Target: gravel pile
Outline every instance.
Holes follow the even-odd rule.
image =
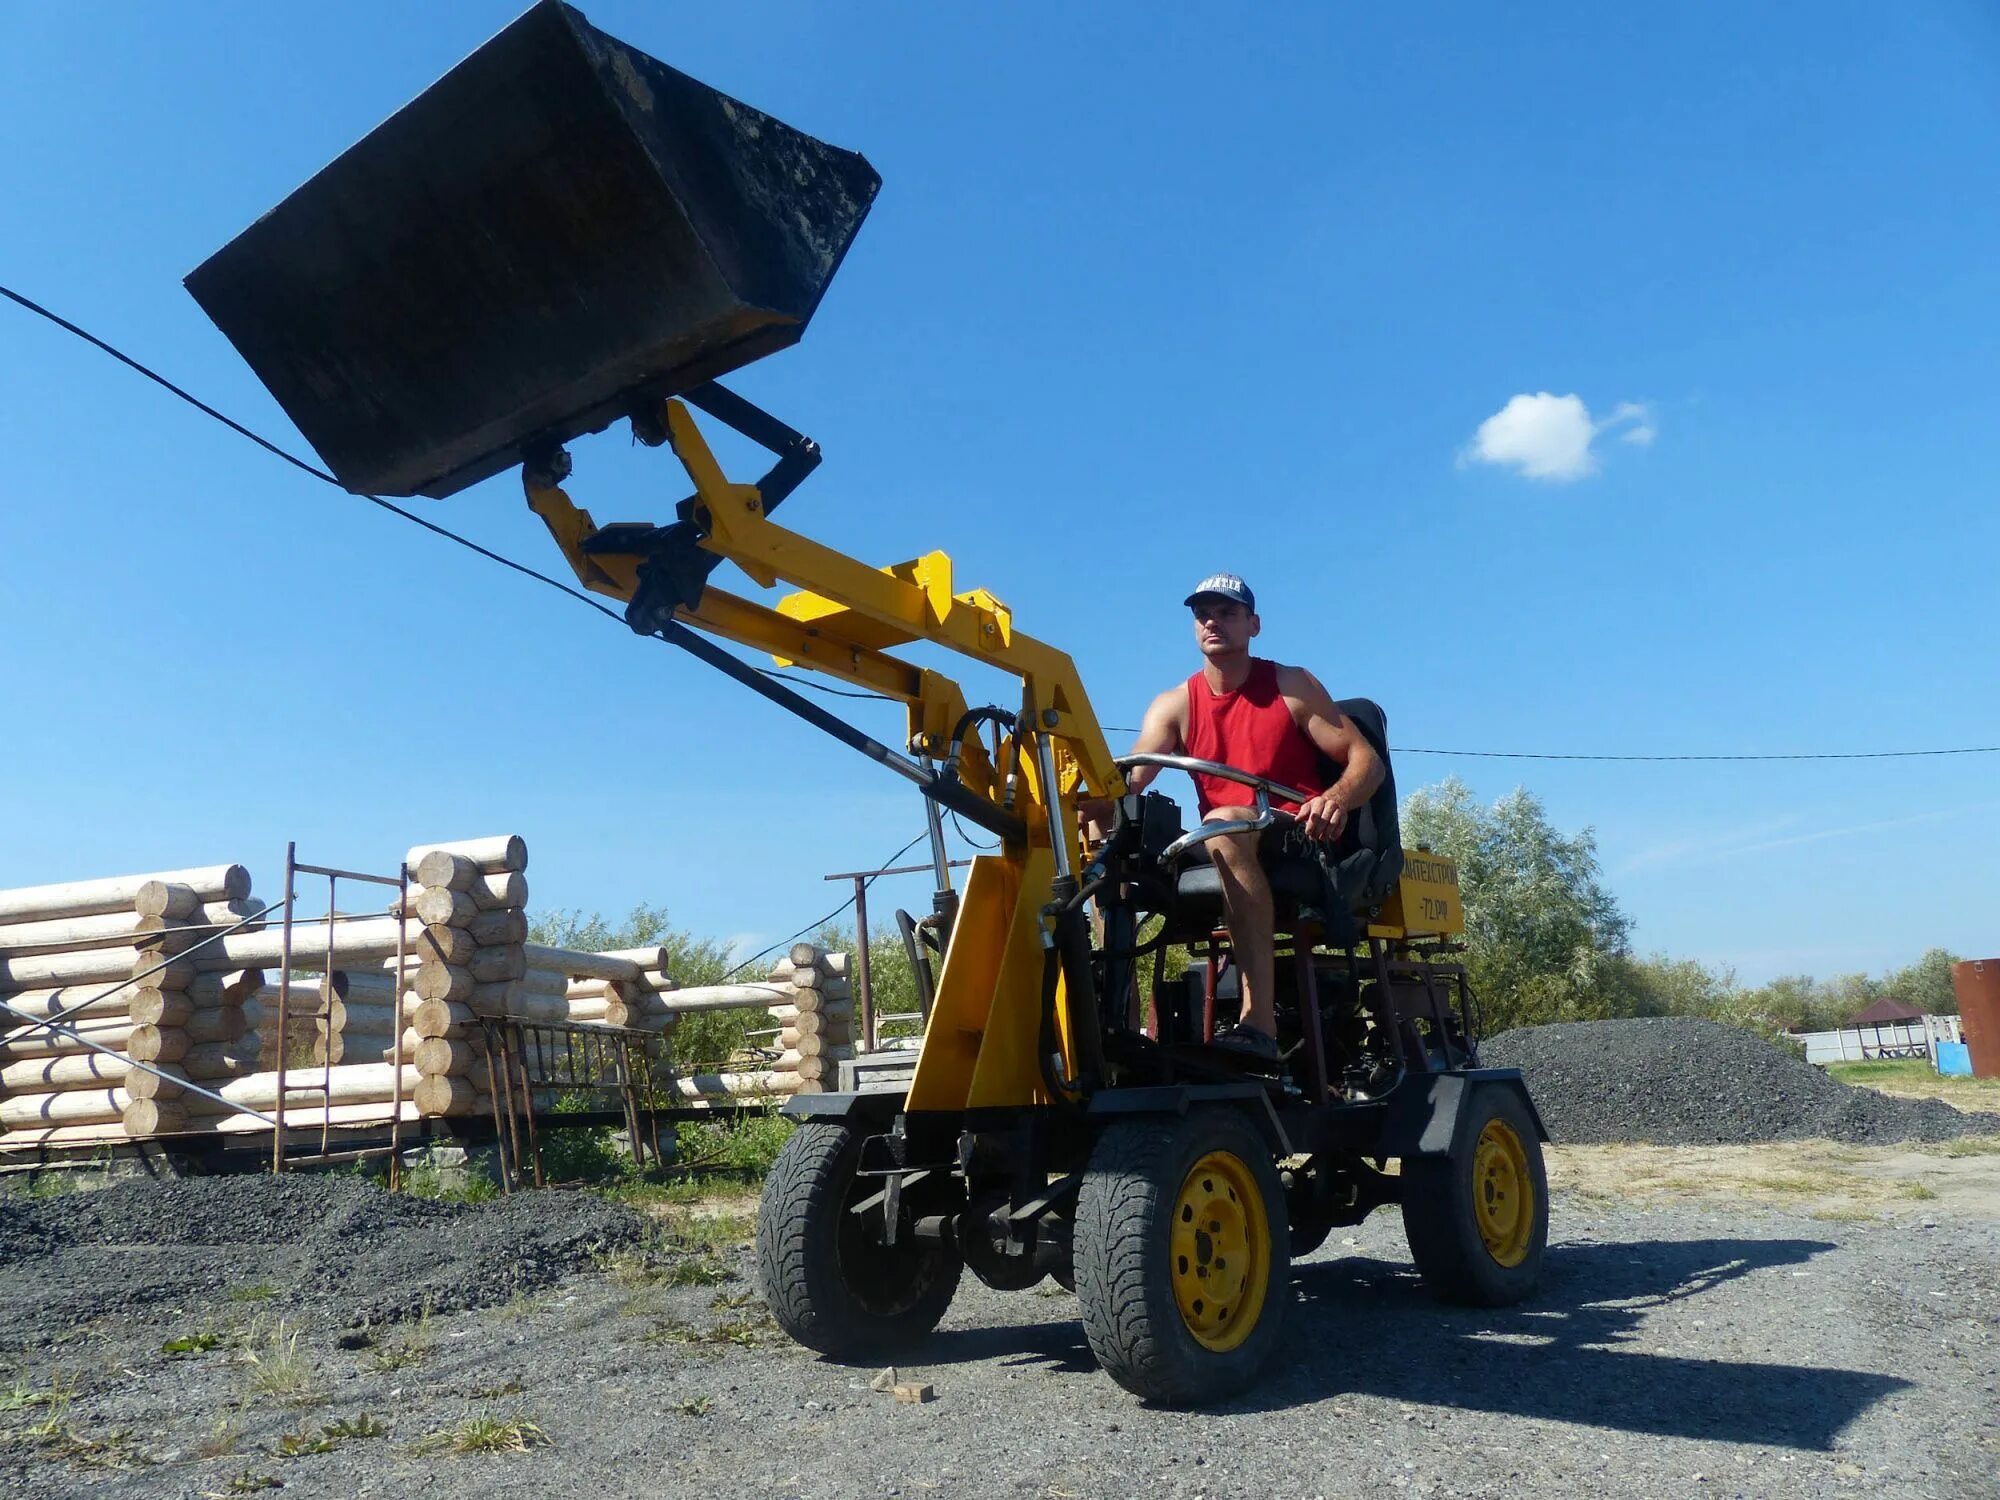
[[[418,1315],[497,1304],[591,1266],[597,1255],[641,1241],[647,1223],[631,1210],[578,1191],[525,1193],[479,1205],[449,1204],[388,1193],[368,1179],[310,1174],[132,1182],[40,1200],[13,1198],[0,1204],[0,1339],[18,1298],[58,1306],[73,1327],[156,1303],[256,1297],[276,1311],[342,1326],[385,1323]]]
[[[1481,1060],[1489,1066],[1521,1068],[1550,1135],[1557,1143],[1725,1144],[1808,1138],[1872,1144],[1942,1140],[1964,1135],[2000,1132],[2000,1116],[1963,1113],[1939,1101],[1896,1098],[1839,1083],[1793,1051],[1734,1027],[1702,1019],[1674,1017],[1544,1025],[1504,1032],[1480,1044]]]

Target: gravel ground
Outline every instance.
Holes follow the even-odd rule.
[[[409,1308],[410,1288],[364,1282],[462,1264],[480,1275],[484,1302],[543,1278],[555,1245],[587,1268],[587,1243],[629,1243],[632,1216],[571,1194],[528,1195],[473,1211],[386,1201],[346,1182],[321,1201],[306,1178],[276,1187],[246,1180],[121,1189],[53,1205],[0,1205],[9,1257],[0,1272],[0,1490],[25,1496],[186,1497],[282,1491],[300,1497],[467,1495],[563,1500],[629,1495],[1087,1497],[1507,1495],[1992,1496],[2000,1493],[2000,1238],[1991,1219],[1945,1217],[1863,1225],[1734,1204],[1644,1208],[1559,1194],[1542,1293],[1527,1307],[1495,1313],[1440,1308],[1414,1280],[1394,1212],[1380,1214],[1295,1269],[1290,1346],[1261,1388],[1223,1410],[1191,1414],[1142,1408],[1093,1369],[1069,1298],[1047,1283],[1032,1293],[995,1294],[968,1279],[943,1327],[900,1374],[935,1385],[935,1402],[906,1406],[867,1388],[872,1371],[827,1363],[776,1337],[754,1297],[743,1249],[633,1256],[526,1295],[356,1334],[351,1307]],[[432,1448],[476,1418],[532,1424],[527,1451],[459,1454]],[[386,1430],[331,1440],[331,1451],[280,1457],[287,1434],[318,1447],[326,1426],[366,1415]],[[203,1243],[226,1221],[254,1242],[234,1251]],[[38,1398],[66,1380],[74,1387],[65,1410]],[[102,1288],[141,1285],[124,1303]]]
[[[1481,1059],[1486,1065],[1521,1068],[1553,1141],[1586,1144],[1625,1142],[1691,1145],[1817,1138],[1865,1144],[1944,1140],[1970,1134],[2000,1132],[2000,1115],[1962,1113],[1941,1101],[1900,1098],[1842,1084],[1803,1060],[1803,1055],[1736,1028],[1703,1019],[1674,1017],[1557,1024],[1511,1030],[1481,1042]]]

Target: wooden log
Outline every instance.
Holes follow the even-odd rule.
[[[528,935],[528,922],[524,912],[510,909],[480,912],[471,919],[465,929],[483,946],[519,945],[526,942]]]
[[[428,1038],[418,1042],[412,1059],[421,1073],[428,1077],[442,1075],[470,1077],[476,1066],[484,1068],[485,1048],[472,1039]]]
[[[805,1057],[796,1052],[783,1052],[770,1064],[773,1071],[796,1073],[802,1080],[818,1080],[824,1072],[831,1072],[830,1061],[818,1056]]]
[[[126,1051],[129,1056],[140,1061],[153,1062],[171,1062],[183,1057],[191,1045],[186,1031],[179,1027],[165,1027],[150,1025],[134,1025],[127,1040]]]
[[[410,877],[423,888],[468,892],[482,872],[473,860],[445,849],[432,849],[410,868]]]
[[[473,1113],[476,1091],[470,1079],[459,1076],[433,1074],[421,1076],[411,1095],[420,1115],[429,1118]]]
[[[182,1063],[156,1064],[167,1077],[141,1068],[132,1068],[122,1086],[131,1099],[177,1100],[188,1095],[184,1085],[191,1078]]]
[[[121,1113],[121,1128],[126,1136],[136,1138],[175,1133],[186,1130],[190,1123],[189,1116],[178,1103],[147,1099],[131,1101]]]
[[[0,1125],[11,1131],[18,1128],[60,1124],[90,1123],[119,1120],[131,1098],[123,1088],[31,1094],[0,1098]]]
[[[559,970],[572,979],[589,978],[618,981],[636,981],[642,971],[641,965],[627,957],[556,948],[530,943],[524,945],[525,960],[531,967]]]
[[[521,982],[517,980],[504,980],[476,984],[465,1002],[481,1015],[498,1015],[506,1013],[509,1007],[515,1004],[521,993]]]
[[[827,973],[840,978],[848,977],[850,970],[850,954],[845,951],[832,951],[824,955],[823,965]]]
[[[520,980],[512,981],[519,993],[553,997],[564,997],[568,991],[568,982],[564,976],[545,969],[528,968]]]
[[[782,1027],[806,1034],[824,1034],[847,1031],[852,1023],[851,1013],[841,1010],[814,1009],[801,1011],[791,1007],[772,1007],[769,1014]]]
[[[669,958],[669,949],[658,945],[646,945],[639,947],[616,950],[605,950],[596,956],[628,961],[636,965],[641,972],[662,970]]]
[[[108,877],[101,879],[0,890],[0,922],[13,923],[134,910],[141,888],[151,881],[190,887],[201,900],[239,899],[250,894],[250,873],[241,865],[224,865],[185,870]]]
[[[572,1000],[589,999],[616,999],[622,1002],[627,996],[627,982],[592,978],[570,980],[564,992],[565,997]],[[640,987],[636,981],[630,981],[630,988],[637,992]]]
[[[678,1077],[675,1081],[677,1091],[682,1098],[697,1100],[710,1097],[739,1097],[766,1094],[787,1094],[795,1091],[798,1080],[794,1075],[763,1071],[723,1073],[708,1072]]]
[[[608,1005],[602,1018],[607,1025],[645,1030],[662,1030],[677,1017],[661,1008],[640,1006],[625,1006],[613,1004]]]
[[[270,909],[265,903],[253,898],[237,901],[204,902],[190,921],[210,929],[233,927]]]
[[[10,1064],[28,1059],[88,1053],[67,1035],[44,1030],[8,1038],[0,1038],[0,1064]],[[129,1021],[124,1016],[97,1021],[86,1017],[73,1028],[84,1041],[123,1050],[131,1028]]]
[[[105,1019],[128,1014],[136,990],[128,985],[80,985],[0,994],[9,1010],[0,1012],[0,1034],[53,1018]]]
[[[478,915],[479,909],[469,894],[444,888],[425,888],[414,897],[414,914],[424,924],[463,927]]]
[[[196,1005],[242,1004],[264,987],[266,980],[263,970],[256,968],[241,968],[197,973],[185,987],[184,992]]]
[[[468,930],[462,927],[409,923],[406,932],[406,963],[416,964],[428,961],[461,964],[467,963],[480,946]]]
[[[121,946],[133,947],[142,936],[155,936],[167,930],[170,919],[127,912],[0,925],[0,956],[36,955]],[[175,930],[181,930],[180,923],[174,923]]]
[[[515,994],[501,1010],[479,1012],[528,1022],[561,1023],[570,1019],[569,1003],[560,996]]]
[[[311,1066],[287,1070],[287,1086],[293,1088],[302,1083],[313,1085],[313,1092],[302,1096],[316,1111],[322,1103],[317,1086],[330,1078],[335,1104],[388,1101],[394,1084],[394,1066],[385,1062],[334,1067],[330,1071]],[[211,1089],[232,1104],[270,1112],[276,1102],[277,1072],[264,1070],[213,1084]],[[227,1113],[226,1107],[190,1093],[183,1097],[190,1114]],[[404,1098],[410,1098],[421,1076],[412,1065],[403,1067]],[[287,1112],[290,1117],[299,1095],[288,1095]]]
[[[641,987],[654,992],[663,992],[677,988],[676,982],[670,974],[661,969],[643,970],[638,982]]]
[[[777,1045],[781,1050],[796,1051],[805,1056],[819,1055],[827,1047],[850,1048],[852,1038],[845,1027],[836,1031],[824,1033],[804,1033],[789,1029],[780,1030],[776,1039]]]
[[[155,966],[162,960],[128,945],[100,949],[0,958],[0,997],[10,990],[64,987],[80,984],[101,985],[109,981],[124,980]],[[190,962],[169,960],[183,976],[180,983],[162,986],[183,989],[195,972]]]
[[[468,968],[450,965],[430,963],[419,966],[409,986],[422,1000],[464,1001],[469,998],[477,982]]]
[[[461,1035],[476,1027],[476,1014],[467,1005],[439,1000],[422,1000],[413,1011],[407,1012],[410,1028],[421,1038]]]
[[[183,1023],[183,1029],[191,1043],[199,1043],[236,1040],[246,1035],[250,1030],[244,1010],[240,1006],[199,1008]]]
[[[436,851],[459,856],[472,863],[480,872],[488,874],[519,873],[527,869],[528,853],[525,840],[518,835],[498,835],[487,837],[414,846],[405,856],[405,866],[420,873],[425,857]]]
[[[667,1009],[679,1013],[740,1008],[767,1008],[774,1004],[792,1004],[797,993],[786,987],[758,983],[748,984],[733,983],[719,985],[682,987],[660,997]]]
[[[482,875],[476,877],[472,885],[463,892],[479,912],[524,909],[527,899],[527,884],[524,876],[518,874]],[[416,902],[426,887],[412,887],[408,899],[406,909],[408,915],[414,916]]]
[[[142,884],[135,894],[132,905],[134,912],[143,916],[178,919],[185,919],[193,916],[208,897],[191,885],[171,880],[153,879]],[[247,887],[242,895],[248,896]],[[224,896],[216,899],[229,900]]]
[[[324,999],[385,1005],[393,1004],[402,986],[394,973],[379,973],[372,970],[338,970],[321,980],[320,993]]]
[[[464,965],[477,982],[516,981],[524,977],[526,965],[522,945],[507,945],[503,946],[477,948]]]
[[[337,921],[333,926],[333,967],[341,969],[366,965],[372,960],[393,959],[403,924],[395,916],[384,915]],[[211,954],[222,967],[253,967],[276,968],[283,962],[283,935],[281,926],[267,924],[260,930],[235,933],[222,937],[202,953],[205,960]],[[327,968],[328,924],[318,921],[293,925],[291,962],[293,970],[320,973]]]
[[[96,1052],[87,1051],[68,1055],[22,1060],[0,1065],[0,1092],[16,1095],[56,1092],[92,1087],[105,1088],[121,1084],[130,1068],[125,1058]]]
[[[824,960],[826,951],[807,941],[793,944],[787,955],[788,960],[795,971],[817,966]]]
[[[358,1002],[335,999],[326,1003],[328,1008],[317,1023],[322,1030],[341,1034],[365,1032],[386,1034],[394,1029],[399,1020],[400,1006],[393,1000],[380,1003],[371,1000]]]

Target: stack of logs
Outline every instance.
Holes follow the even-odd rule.
[[[561,1019],[562,991],[528,970],[526,844],[518,835],[412,848],[405,859],[414,881],[409,898],[403,998],[406,1052],[419,1073],[415,1098],[420,1115],[462,1114],[491,1107],[480,1095],[486,1077],[482,1015]]]
[[[285,1031],[278,1035],[279,975],[286,972],[282,927],[274,919],[218,935],[260,910],[240,864],[0,891],[0,1002],[0,1115],[6,1145],[54,1145],[187,1131],[269,1129],[254,1113],[274,1113],[283,1077],[288,1125],[385,1122],[400,1095],[405,1117],[480,1114],[491,1108],[481,1018],[602,1025],[670,1034],[682,1013],[715,1009],[762,1009],[777,1027],[776,1048],[740,1058],[728,1072],[679,1079],[686,1100],[822,1091],[834,1085],[838,1060],[854,1055],[853,1003],[845,956],[800,943],[760,982],[676,989],[660,946],[597,953],[527,944],[525,841],[505,836],[412,848],[407,905],[293,924]],[[50,1017],[69,1017],[76,1036],[30,1027]]]
[[[0,891],[0,997],[11,1009],[0,1012],[0,1121],[13,1141],[57,1142],[117,1125],[134,1135],[181,1128],[187,1123],[175,1076],[189,1055],[231,1044],[245,1030],[241,1002],[260,985],[262,974],[240,966],[215,944],[190,954],[197,942],[255,912],[247,869],[233,864]],[[33,1024],[64,1017],[64,1033]],[[144,1062],[170,1075],[166,1080],[128,1063]],[[119,1056],[105,1055],[86,1043],[118,1049]]]
[[[817,1093],[827,1091],[835,1081],[838,1060],[853,1058],[853,997],[848,978],[848,955],[800,942],[770,971],[770,983],[787,987],[792,994],[767,1008],[780,1029],[777,1038],[779,1056],[770,1064],[771,1092]]]
[[[678,1017],[664,998],[677,987],[665,969],[667,950],[654,946],[593,954],[564,950],[535,948],[530,951],[566,974],[565,1018],[576,1023],[590,1023],[669,1034]]]

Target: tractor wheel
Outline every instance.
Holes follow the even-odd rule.
[[[1407,1157],[1402,1162],[1404,1226],[1414,1261],[1425,1283],[1444,1301],[1497,1308],[1523,1300],[1535,1289],[1548,1234],[1548,1190],[1540,1141],[1526,1105],[1512,1088],[1488,1087],[1474,1091],[1454,1149],[1447,1157]]]
[[[1277,1343],[1289,1281],[1289,1235],[1284,1194],[1268,1144],[1239,1112],[1227,1107],[1196,1110],[1179,1119],[1122,1121],[1105,1129],[1092,1150],[1073,1227],[1076,1288],[1088,1342],[1099,1363],[1122,1387],[1151,1402],[1187,1404],[1221,1399],[1248,1386]]]
[[[756,1246],[759,1277],[776,1322],[799,1343],[834,1357],[863,1357],[904,1347],[930,1333],[951,1302],[962,1270],[958,1253],[944,1245],[914,1241],[907,1213],[894,1246],[879,1242],[879,1216],[851,1214],[850,1206],[877,1189],[873,1181],[856,1177],[862,1137],[838,1122],[806,1121],[787,1140],[770,1171],[760,1200]]]

